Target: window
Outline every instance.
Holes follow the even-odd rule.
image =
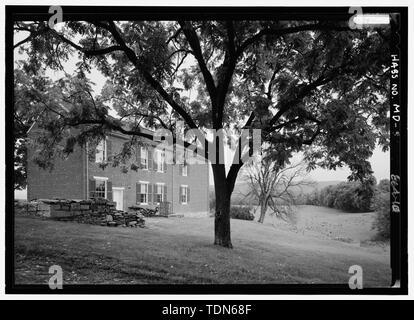
[[[160,150],[156,149],[156,167],[158,172],[165,172],[165,150]]]
[[[106,143],[105,138],[98,143],[98,144],[96,148],[95,162],[97,163],[101,163],[105,161],[106,159]]]
[[[148,182],[140,182],[140,196],[139,200],[141,204],[148,204]]]
[[[183,184],[180,188],[180,200],[181,204],[187,204],[189,199],[188,200],[189,189],[188,191],[188,186],[184,185]]]
[[[187,176],[188,174],[188,164],[184,164],[182,167],[182,176]]]
[[[155,197],[156,197],[155,199],[158,204],[164,201],[164,190],[165,186],[164,183],[158,183],[156,184]]]
[[[94,197],[99,198],[106,198],[107,196],[107,183],[106,179],[103,179],[95,178],[95,190]]]
[[[141,168],[144,169],[148,170],[148,148],[146,147],[141,147]]]

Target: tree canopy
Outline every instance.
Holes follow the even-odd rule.
[[[174,129],[177,120],[183,120],[187,129],[257,128],[262,130],[262,140],[271,146],[273,160],[283,166],[295,152],[303,151],[311,169],[319,166],[330,169],[348,165],[352,172],[350,179],[363,179],[373,173],[368,160],[377,143],[387,150],[389,141],[389,104],[388,100],[389,74],[389,29],[350,29],[345,21],[281,21],[277,20],[251,21],[68,21],[51,30],[45,21],[15,22],[14,31],[27,35],[15,46],[28,57],[26,64],[36,70],[64,70],[65,62],[77,59],[76,72],[52,83],[39,71],[36,76],[42,84],[31,88],[36,91],[58,89],[61,93],[54,95],[44,94],[46,101],[36,104],[38,120],[49,133],[48,138],[44,139],[43,163],[53,156],[53,143],[66,142],[65,151],[71,151],[74,145],[113,130],[137,137],[149,137],[140,127]],[[227,212],[236,177],[243,164],[232,164],[227,173],[223,164],[212,164],[216,188],[221,190],[225,199],[217,198],[217,212]],[[102,92],[92,94],[90,70],[98,69],[107,80]],[[64,130],[69,127],[77,127],[76,134]],[[223,228],[229,231],[229,222],[222,222]],[[117,116],[109,116],[113,109]]]

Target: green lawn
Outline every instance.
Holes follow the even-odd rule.
[[[47,283],[49,277],[48,268],[55,264],[62,266],[64,277],[64,283],[119,284],[178,283],[193,284],[232,283],[348,283],[348,270],[351,265],[359,265],[363,268],[364,280],[364,287],[377,286],[387,286],[390,281],[389,254],[376,248],[362,247],[338,241],[322,239],[249,221],[232,220],[232,238],[234,250],[213,246],[213,218],[152,218],[146,220],[147,228],[114,228],[37,219],[17,216],[15,225],[16,273],[16,284]]]

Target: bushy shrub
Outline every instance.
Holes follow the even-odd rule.
[[[384,179],[380,180],[377,186],[377,191],[380,192],[385,192],[389,193],[390,191],[390,180],[388,179]]]
[[[249,220],[254,220],[254,215],[250,212],[251,210],[251,208],[246,206],[231,206],[230,211],[230,217],[234,219]]]
[[[325,206],[332,208],[336,207],[335,206],[335,200],[337,199],[337,195],[339,192],[338,188],[340,188],[339,185],[337,186],[328,186],[324,188],[321,190],[318,198],[319,200],[319,204]]]
[[[307,195],[306,195],[302,193],[301,193],[297,195],[296,195],[293,200],[293,204],[296,205],[303,205],[307,204]]]
[[[390,239],[390,196],[389,192],[377,192],[374,199],[374,209],[376,212],[376,216],[373,225],[373,229],[377,231],[377,238],[382,239]]]
[[[310,205],[317,205],[315,206],[321,205],[319,199],[319,194],[317,190],[316,190],[312,192],[308,194],[307,194],[305,202],[305,204]]]
[[[355,212],[360,211],[364,211],[358,204],[360,201],[357,200],[360,186],[356,183],[352,182],[344,182],[346,183],[341,183],[334,187],[329,199],[332,204],[330,207],[350,212],[353,211]],[[366,200],[369,201],[371,200]]]

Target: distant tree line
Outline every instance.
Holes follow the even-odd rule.
[[[390,181],[387,179],[385,179],[380,181],[376,189],[373,203],[373,207],[376,212],[377,213],[373,224],[373,229],[377,230],[377,235],[378,239],[390,239]]]
[[[348,212],[364,212],[373,211],[373,203],[372,201],[375,193],[376,185],[376,181],[374,177],[371,177],[364,182],[356,181],[343,182],[336,185],[330,185],[320,190],[316,190],[305,197],[305,204],[323,206],[334,208]]]
[[[381,180],[377,185],[375,178],[373,177],[363,183],[361,182],[345,182],[335,185],[328,186],[320,190],[316,190],[306,195],[300,195],[297,199],[297,203],[304,204],[330,207],[349,212],[364,212],[375,211],[376,215],[374,220],[373,227],[377,232],[377,239],[389,239],[390,235],[390,181],[386,179]]]

